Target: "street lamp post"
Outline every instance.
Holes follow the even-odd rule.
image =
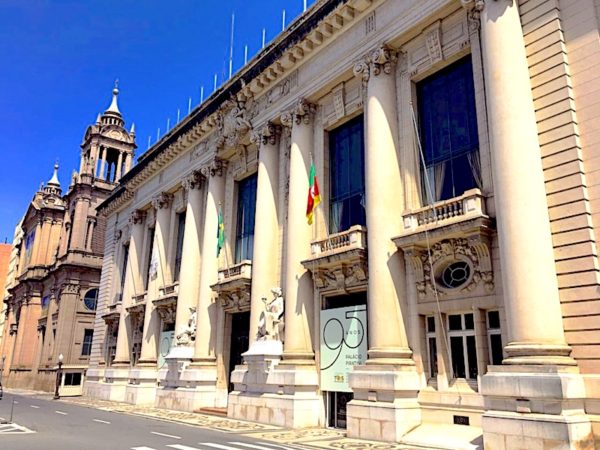
[[[61,353],[58,358],[58,366],[56,380],[55,393],[53,398],[56,400],[56,399],[60,399],[59,389],[60,387],[62,375],[63,354]]]

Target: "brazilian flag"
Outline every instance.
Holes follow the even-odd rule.
[[[220,211],[218,217],[217,243],[217,258],[220,254],[220,252],[224,245],[225,240],[224,231],[224,227],[223,216],[222,211]]]

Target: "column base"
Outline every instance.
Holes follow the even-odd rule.
[[[324,415],[322,397],[318,394],[319,380],[314,360],[309,365],[305,359],[298,365],[280,363],[282,354],[281,343],[276,341],[256,341],[244,356],[245,365],[237,366],[231,375],[235,390],[229,394],[228,417],[253,421],[291,428],[301,428],[321,426]]]
[[[126,389],[129,377],[129,367],[124,367],[116,368],[112,366],[105,369],[88,369],[84,386],[84,395],[101,400],[120,402],[124,402]]]
[[[167,368],[159,372],[160,385],[156,393],[156,407],[194,412],[201,408],[225,407],[227,403],[227,392],[217,388],[217,367],[214,360],[196,360],[192,363],[193,347],[174,347],[167,357]]]
[[[571,449],[594,449],[594,439],[590,418],[586,415],[584,403],[586,396],[584,381],[577,367],[549,365],[510,365],[508,366],[488,366],[488,373],[481,378],[481,389],[486,410],[482,418],[484,441],[486,448],[503,449],[521,448],[542,449],[550,448]]]
[[[130,369],[129,374],[129,378],[125,393],[125,402],[136,405],[154,405],[157,386],[157,372],[156,365],[152,366],[154,367],[138,365]]]
[[[420,378],[413,365],[407,360],[404,364],[396,365],[376,365],[372,363],[368,365],[358,366],[349,374],[349,383],[354,393],[354,399],[347,405],[347,437],[354,438],[392,442],[397,442],[410,431],[421,424],[421,410],[417,397],[421,384]]]

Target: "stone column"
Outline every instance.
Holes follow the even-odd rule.
[[[255,219],[254,250],[252,262],[251,309],[250,326],[250,345],[256,340],[256,336],[260,314],[264,309],[263,298],[271,298],[270,289],[278,285],[277,268],[279,257],[278,239],[279,231],[279,226],[277,206],[278,202],[279,161],[278,148],[278,136],[281,131],[279,127],[271,123],[267,123],[260,131],[256,138],[260,146],[259,155]]]
[[[119,153],[116,170],[116,175],[115,177],[114,182],[118,182],[120,180],[122,173],[123,157],[123,153],[121,150]]]
[[[120,317],[118,328],[117,342],[115,358],[113,362],[113,366],[118,366],[129,365],[130,361],[130,337],[132,332],[131,325],[126,308],[132,304],[132,296],[140,292],[142,288],[139,274],[143,248],[145,211],[135,210],[131,215],[129,221],[131,229],[131,235],[129,245],[129,253],[127,266],[125,272],[125,280],[122,295],[122,301]]]
[[[200,279],[201,261],[200,243],[203,214],[202,207],[203,203],[202,188],[205,179],[199,171],[195,171],[184,179],[182,184],[187,193],[187,201],[182,258],[179,279],[179,289],[176,314],[175,329],[175,336],[179,335],[187,329],[191,313],[190,308],[197,306]]]
[[[129,152],[126,156],[125,161],[125,173],[126,173],[131,169],[132,157],[132,156]]]
[[[288,364],[314,364],[314,355],[311,328],[314,295],[311,275],[304,267],[301,262],[311,257],[310,248],[312,233],[312,227],[308,225],[305,213],[309,183],[310,161],[314,135],[313,121],[316,107],[301,98],[294,108],[289,112],[284,114],[281,119],[283,125],[291,128],[291,137],[288,211],[286,242],[285,288],[285,335],[283,360]]]
[[[142,343],[139,365],[155,365],[157,360],[157,351],[160,322],[160,318],[153,303],[159,296],[159,287],[168,284],[167,274],[166,245],[169,239],[170,232],[171,207],[173,198],[173,194],[162,192],[152,199],[152,204],[156,211],[156,225],[154,237],[154,242],[150,243],[151,247],[151,258],[156,258],[157,264],[155,276],[150,276],[148,284],[144,322],[144,335]]]
[[[481,378],[481,389],[486,411],[483,416],[482,423],[486,448],[548,448],[552,447],[577,448],[593,448],[591,425],[585,413],[585,387],[575,362],[570,356],[571,350],[565,341],[538,133],[523,32],[517,2],[505,0],[495,1],[462,1],[471,7],[470,16],[481,20],[482,47],[492,160],[500,261],[503,281],[503,294],[508,326],[508,343],[505,348],[507,357],[501,366],[489,366],[489,372]]]
[[[201,254],[202,258],[199,285],[199,295],[197,307],[197,325],[194,356],[193,360],[196,365],[212,365],[216,364],[214,348],[215,344],[213,337],[213,326],[216,322],[217,315],[213,304],[214,294],[210,286],[217,282],[218,272],[217,241],[218,214],[220,205],[224,203],[225,185],[225,176],[226,162],[216,157],[211,164],[202,168],[202,173],[208,180],[208,188],[204,219],[204,229]]]
[[[397,147],[398,138],[396,96],[394,69],[396,57],[393,51],[383,46],[373,51],[366,59],[355,66],[354,72],[362,78],[366,93],[365,126],[366,130],[365,183],[369,275],[368,286],[368,307],[369,327],[369,364],[412,364],[404,317],[406,310],[403,261],[391,239],[403,228],[401,214],[389,214],[390,211],[401,210],[404,202]],[[386,327],[376,326],[386,322]]]
[[[369,346],[367,365],[356,366],[349,376],[349,383],[354,392],[354,400],[348,404],[348,436],[374,440],[399,441],[403,435],[421,423],[421,414],[417,396],[422,382],[416,369],[409,346],[406,323],[410,316],[406,295],[405,267],[402,253],[395,248],[392,239],[402,228],[402,214],[390,214],[390,211],[402,211],[405,203],[399,162],[395,76],[396,55],[392,49],[384,46],[373,51],[354,66],[354,73],[362,78],[365,97],[365,185],[369,276],[368,285],[368,330]]]
[[[102,153],[100,167],[99,178],[103,179],[104,181],[105,177],[104,173],[106,161],[106,155],[107,151],[106,147],[102,147]]]

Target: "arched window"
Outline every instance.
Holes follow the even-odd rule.
[[[84,297],[84,303],[86,308],[90,310],[96,310],[97,306],[98,293],[98,289],[94,288],[87,291]]]

